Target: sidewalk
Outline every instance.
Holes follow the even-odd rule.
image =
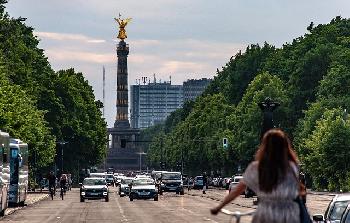
[[[25,206],[23,207],[10,207],[6,209],[5,214],[5,215],[9,215],[15,212],[16,211],[21,209],[27,206],[34,205],[36,203],[49,197],[48,193],[45,191],[42,192],[44,193],[36,192],[29,192],[27,196],[27,198],[25,202]]]

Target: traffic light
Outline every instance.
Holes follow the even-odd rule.
[[[224,149],[228,148],[228,139],[227,138],[223,138],[223,147]]]
[[[121,148],[125,148],[126,146],[126,139],[121,139]]]
[[[176,166],[178,170],[181,170],[181,162],[177,162],[177,165]]]
[[[164,165],[167,163],[163,162],[160,162],[160,165],[161,169],[165,169],[166,166]]]

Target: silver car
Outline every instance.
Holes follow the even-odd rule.
[[[134,178],[129,177],[125,177],[121,179],[119,186],[119,193],[120,197],[122,197],[126,195],[129,195],[130,189],[130,185],[132,182]]]
[[[339,223],[343,214],[347,207],[350,203],[350,194],[340,194],[335,196],[329,204],[327,209],[324,215],[323,214],[319,214],[313,215],[313,220],[316,222],[338,223]]]

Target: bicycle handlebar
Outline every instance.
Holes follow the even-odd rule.
[[[246,216],[250,216],[254,214],[255,212],[255,210],[249,211],[243,213],[238,211],[235,211],[233,212],[226,209],[221,209],[220,212],[224,213],[224,214],[236,217]]]

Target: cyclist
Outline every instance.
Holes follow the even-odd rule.
[[[49,192],[52,194],[50,195],[55,195],[56,187],[56,177],[53,172],[54,171],[50,171],[49,175],[48,176],[49,188]]]
[[[60,185],[61,191],[63,188],[63,192],[67,191],[66,190],[67,181],[67,177],[66,174],[62,174],[60,180]]]

